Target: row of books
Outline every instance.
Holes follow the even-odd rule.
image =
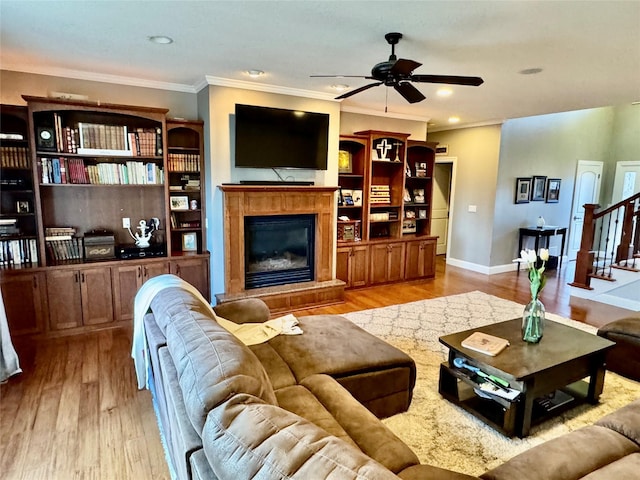
[[[168,167],[170,171],[200,172],[200,154],[175,153],[168,153]]]
[[[67,153],[91,155],[95,154],[106,155],[131,156],[143,156],[150,157],[162,155],[163,151],[162,144],[162,128],[130,128],[120,125],[111,125],[80,122],[75,126],[63,126],[63,118],[57,113],[53,114],[56,144],[50,150]]]
[[[83,258],[83,239],[80,237],[74,237],[66,235],[55,235],[46,237],[46,246],[48,259],[56,262],[72,260],[79,260]]]
[[[42,184],[85,184],[120,185],[133,184],[137,185],[148,184],[164,184],[164,175],[162,169],[154,163],[146,163],[135,161],[128,161],[124,163],[99,163],[95,165],[85,165],[84,160],[80,158],[43,158],[39,158],[38,165]]]
[[[27,147],[9,146],[0,146],[0,166],[3,168],[21,168],[28,169],[30,166],[30,162]]]
[[[372,185],[371,187],[370,204],[387,204],[391,203],[390,190],[390,185]]]
[[[36,239],[32,238],[30,239],[22,239],[0,240],[0,265],[7,266],[11,265],[32,264],[38,264],[38,251]]]

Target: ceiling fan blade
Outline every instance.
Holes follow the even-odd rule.
[[[412,75],[410,78],[411,81],[418,82],[431,83],[452,84],[456,85],[479,86],[484,82],[482,78],[478,77],[460,76],[436,75],[421,75]]]
[[[338,99],[344,99],[373,87],[381,85],[384,82],[375,82],[356,89],[350,91],[335,98]]]
[[[404,59],[398,59],[391,68],[390,73],[393,75],[401,75],[406,76],[410,75],[412,71],[413,71],[417,68],[423,64],[412,60]]]
[[[410,103],[416,103],[421,101],[426,98],[423,94],[410,83],[408,82],[401,82],[393,86],[395,89],[401,95]]]

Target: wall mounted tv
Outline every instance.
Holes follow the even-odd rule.
[[[289,168],[327,170],[329,114],[317,113],[248,105],[236,104],[235,113],[235,166],[257,168]]]

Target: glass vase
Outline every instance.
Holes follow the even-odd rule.
[[[535,297],[526,306],[523,313],[522,326],[522,337],[525,342],[532,343],[538,343],[541,339],[543,335],[545,316],[545,309],[543,303]]]

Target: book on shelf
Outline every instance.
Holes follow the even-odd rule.
[[[492,356],[496,356],[497,355],[510,345],[508,340],[481,332],[475,332],[461,342],[461,345],[466,348],[485,354]]]
[[[126,163],[115,163],[101,162],[94,165],[85,165],[84,159],[78,158],[51,158],[41,157],[39,161],[41,184],[69,184],[123,185],[132,184],[138,185],[151,184],[164,184],[164,178],[163,171],[159,166],[152,162],[127,161]]]
[[[0,166],[3,168],[17,168],[28,169],[30,165],[30,162],[28,154],[28,150],[26,147],[12,146],[0,146]]]
[[[37,241],[33,238],[24,238],[22,239],[0,240],[0,265],[4,266],[28,264],[38,264],[38,258]]]
[[[171,171],[179,171],[200,172],[200,154],[184,153],[168,153],[168,166]]]
[[[19,133],[7,133],[3,132],[1,133],[0,134],[0,140],[15,140],[19,141],[24,140],[24,135]]]

